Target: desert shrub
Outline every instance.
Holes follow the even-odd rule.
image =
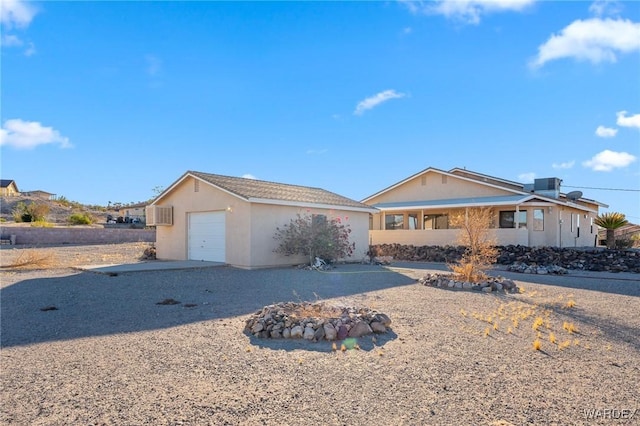
[[[68,222],[72,225],[87,225],[93,223],[93,220],[91,216],[86,213],[75,213],[71,215],[70,215],[68,219]]]
[[[275,239],[279,241],[279,246],[273,251],[286,255],[304,255],[309,257],[310,264],[314,263],[315,256],[325,260],[332,261],[350,256],[355,248],[355,243],[349,242],[350,227],[341,223],[340,218],[329,219],[323,215],[303,215],[298,214],[296,218],[291,220],[289,224],[276,228]]]
[[[495,246],[495,242],[489,238],[489,232],[493,219],[493,211],[488,208],[475,208],[469,210],[464,214],[453,215],[450,220],[451,227],[460,229],[458,240],[458,244],[465,247],[465,251],[460,260],[456,263],[448,265],[449,267],[459,279],[469,282],[478,282],[486,278],[486,270],[490,269],[492,264],[496,261],[499,252]]]
[[[636,242],[633,238],[629,237],[618,237],[615,241],[614,247],[618,250],[623,250],[631,248],[633,248]]]
[[[21,201],[16,206],[12,212],[13,217],[16,222],[25,222],[44,221],[46,217],[50,210],[49,206],[47,204],[32,202],[28,204]]]

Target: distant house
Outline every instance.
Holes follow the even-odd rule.
[[[48,200],[55,200],[56,198],[56,194],[50,193],[46,191],[40,190],[32,190],[34,191],[29,191],[21,193],[24,195],[38,198]]]
[[[614,230],[615,241],[622,240],[629,240],[636,239],[636,247],[640,242],[640,225],[636,224],[628,223],[628,224]],[[606,246],[606,229],[603,228],[598,230],[598,244],[602,246]]]
[[[0,195],[5,196],[16,196],[20,195],[16,182],[14,180],[4,179],[0,179]]]
[[[376,212],[374,208],[323,189],[191,171],[188,171],[152,202],[147,208],[147,225],[156,225],[156,251],[158,259],[193,260],[216,261],[243,268],[257,268],[290,265],[308,262],[306,258],[299,256],[286,256],[273,252],[279,246],[274,237],[277,228],[286,225],[299,214],[316,216],[318,220],[337,219],[351,228],[350,241],[355,243],[355,252],[349,260],[361,260],[368,250],[368,234],[369,214]]]
[[[536,179],[533,184],[523,184],[458,168],[446,171],[430,167],[368,197],[362,202],[378,209],[379,213],[374,214],[370,229],[370,240],[372,244],[395,243],[420,246],[427,245],[456,245],[458,230],[450,228],[449,219],[453,214],[464,214],[469,208],[480,207],[492,208],[496,215],[490,234],[499,245],[545,246],[568,247],[596,245],[598,227],[593,223],[600,207],[609,207],[597,201],[585,198],[578,191],[565,194],[560,192],[560,178]]]
[[[118,213],[122,218],[128,222],[135,221],[145,222],[145,209],[148,203],[138,203],[119,207]]]

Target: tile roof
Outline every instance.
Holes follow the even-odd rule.
[[[4,188],[8,187],[11,183],[14,183],[14,180],[6,179],[0,179],[0,187]]]
[[[263,199],[283,201],[294,203],[300,203],[323,204],[362,209],[373,210],[371,206],[364,204],[320,188],[309,187],[271,182],[254,179],[226,176],[193,171],[190,171],[186,173],[194,176],[249,201],[255,201],[255,199]]]

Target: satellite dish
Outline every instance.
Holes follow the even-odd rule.
[[[583,193],[580,191],[573,191],[566,194],[566,197],[570,200],[574,201],[582,197]]]

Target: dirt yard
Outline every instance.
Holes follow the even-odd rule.
[[[327,273],[289,268],[249,271],[224,267],[173,271],[136,272],[110,276],[68,269],[75,264],[136,262],[147,245],[125,245],[49,248],[58,258],[56,268],[1,270],[1,334],[0,423],[4,425],[132,424],[177,425],[348,425],[360,424],[431,425],[613,424],[640,424],[640,404],[640,277],[614,275],[551,277],[516,275],[522,293],[510,295],[448,290],[418,285],[414,280],[426,271],[403,264],[403,268],[347,264]],[[393,323],[388,334],[359,338],[359,349],[333,351],[330,343],[258,339],[243,333],[246,319],[255,311],[270,303],[320,299],[339,305],[366,305],[389,315]],[[23,249],[0,249],[1,265],[9,265]],[[181,303],[173,305],[158,305],[168,297]]]

